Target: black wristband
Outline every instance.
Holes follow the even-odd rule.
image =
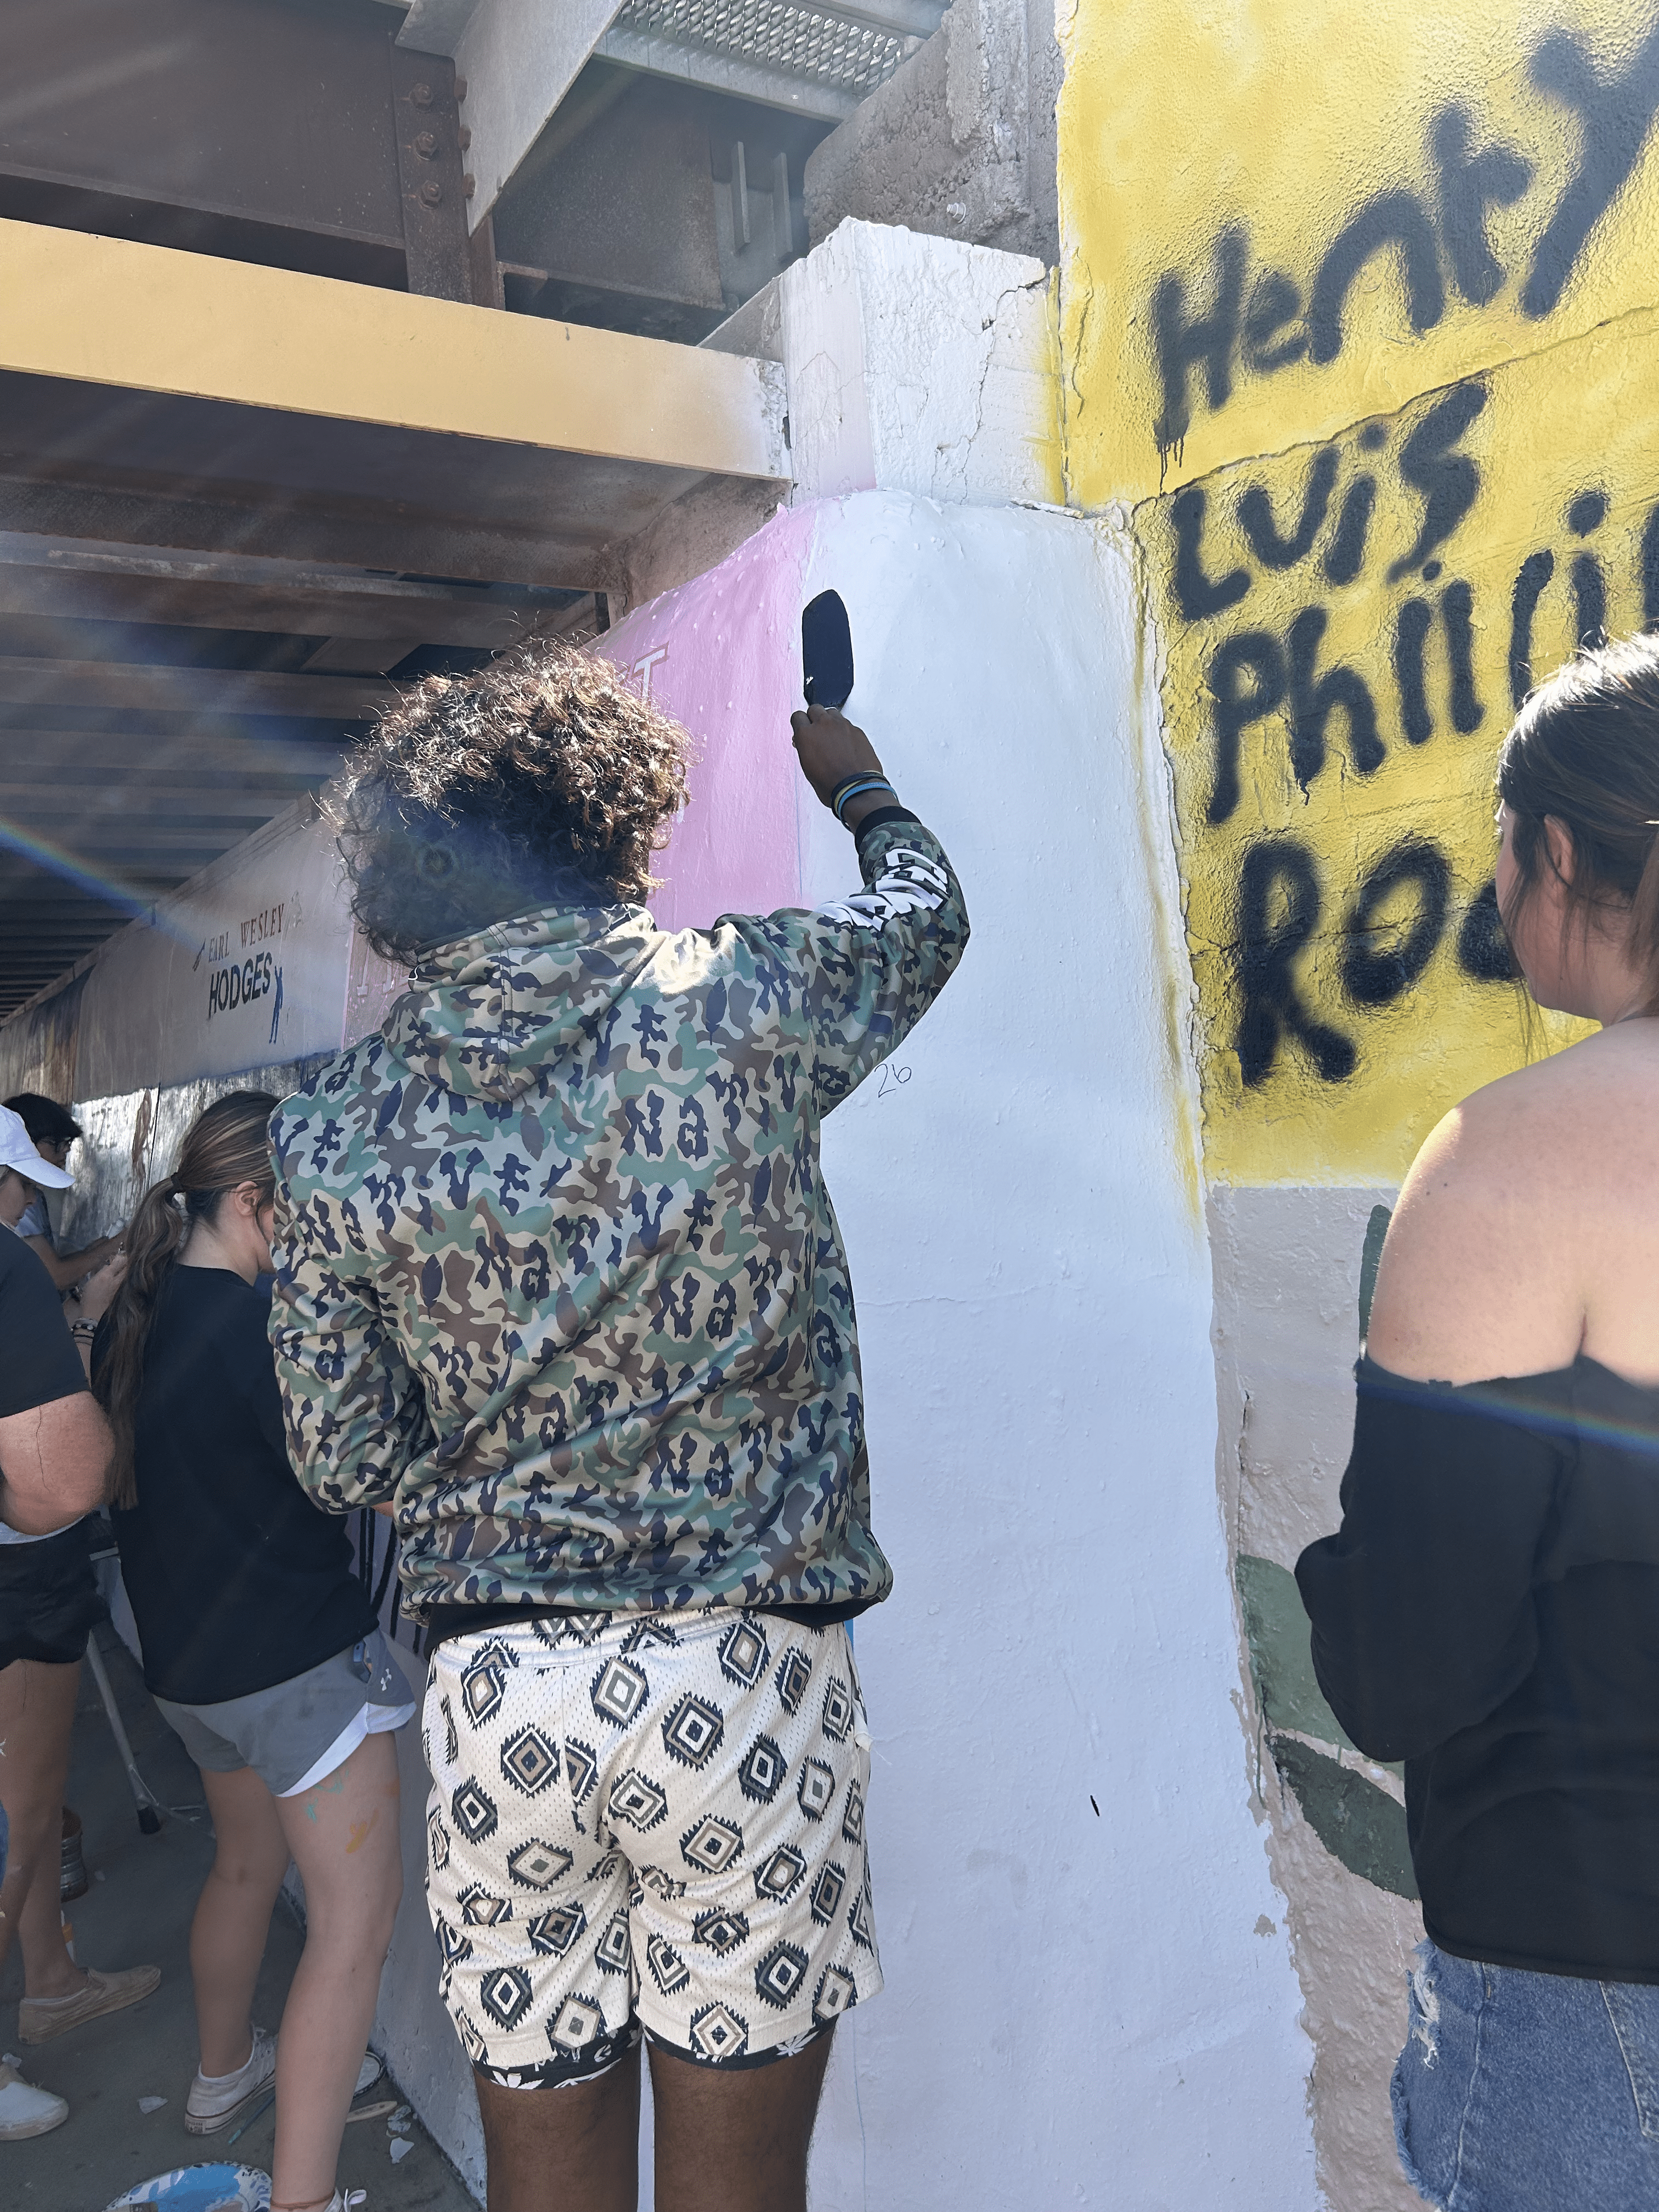
[[[841,795],[856,783],[870,780],[873,771],[858,770],[842,778],[832,787],[825,803],[833,811]]]

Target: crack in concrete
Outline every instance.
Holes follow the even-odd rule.
[[[1583,344],[1598,337],[1645,320],[1659,333],[1659,302],[1641,304],[1535,347],[1509,353],[1446,378],[1439,384],[1427,384],[1389,410],[1372,410],[1349,418],[1319,434],[1292,439],[1279,448],[1261,448],[1227,458],[1206,471],[1128,502],[1133,518],[1190,485],[1210,486],[1234,470],[1273,462],[1316,449],[1350,434],[1367,422],[1395,420],[1418,404],[1474,380],[1496,374],[1525,362],[1540,361],[1568,347]],[[1075,390],[1076,363],[1083,353],[1082,331],[1093,301],[1090,293],[1079,311],[1079,341],[1065,381]],[[1102,514],[1120,498],[1075,507],[1073,511],[1089,517]],[[1080,409],[1085,395],[1076,393]]]

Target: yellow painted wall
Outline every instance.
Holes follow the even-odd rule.
[[[1060,12],[1066,74],[1059,117],[1072,496],[1085,506],[1137,499],[1247,453],[1317,436],[1474,371],[1580,334],[1658,296],[1659,142],[1645,125],[1659,100],[1659,18],[1650,0],[1079,0]],[[1184,373],[1191,421],[1168,420],[1157,333],[1160,285],[1170,329],[1206,325],[1221,306],[1225,339],[1213,351],[1222,390],[1212,394],[1207,362]],[[1358,222],[1416,241],[1415,318],[1402,248],[1389,245],[1363,263],[1346,292],[1336,282]],[[1486,197],[1478,222],[1470,214],[1475,185]]]
[[[1492,768],[1516,697],[1599,618],[1613,635],[1659,623],[1659,0],[1453,0],[1433,12],[1376,0],[1147,0],[1128,10],[1080,0],[1068,23],[1060,139],[1068,486],[1074,504],[1129,507],[1154,625],[1190,954],[1198,990],[1206,1175],[1212,1183],[1352,1184],[1397,1180],[1432,1122],[1458,1097],[1570,1033],[1535,1015],[1492,972]]]

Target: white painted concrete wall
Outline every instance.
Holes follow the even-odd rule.
[[[1039,260],[853,220],[778,279],[796,498],[813,498],[870,489],[894,489],[952,502],[1059,501],[1062,495],[1058,431],[1059,360],[1049,275]]]
[[[849,606],[860,674],[852,702],[908,801],[943,836],[963,878],[975,933],[961,972],[895,1063],[910,1079],[867,1085],[825,1127],[824,1165],[849,1248],[860,1319],[877,1528],[898,1576],[894,1598],[860,1623],[857,1645],[876,1741],[870,1827],[886,1993],[843,2031],[814,2161],[818,2212],[1074,2203],[1173,2212],[1316,2204],[1300,1998],[1248,1785],[1232,1607],[1217,1493],[1208,1256],[1166,1016],[1175,961],[1149,875],[1136,676],[1140,646],[1128,562],[1104,528],[1057,515],[966,508],[871,494],[822,519],[806,589],[840,588]],[[847,876],[847,841],[809,800],[801,816],[808,896],[836,890]]]

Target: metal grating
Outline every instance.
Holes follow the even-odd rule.
[[[766,65],[779,72],[862,96],[889,77],[917,41],[842,15],[830,9],[793,4],[791,0],[625,0],[616,18],[617,25],[692,47]]]

